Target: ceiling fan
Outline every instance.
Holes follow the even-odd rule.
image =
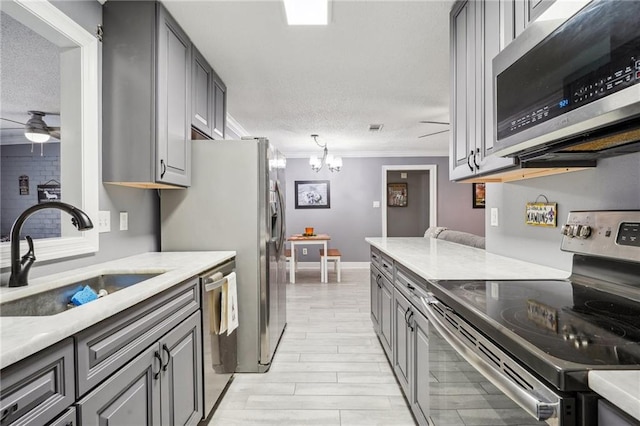
[[[430,124],[447,125],[447,126],[451,123],[447,122],[435,121],[426,120],[422,120],[418,123]],[[447,132],[450,130],[448,129],[444,129],[446,130],[442,130],[422,135],[417,138],[422,138],[442,133]]]
[[[18,121],[0,117],[0,120],[8,121],[14,123],[24,126],[20,128],[15,127],[11,128],[2,127],[2,130],[24,130],[25,137],[32,142],[41,143],[47,142],[52,137],[60,141],[60,127],[49,127],[44,120],[45,115],[60,115],[56,113],[48,113],[40,111],[28,111],[31,117],[26,123],[23,123]]]

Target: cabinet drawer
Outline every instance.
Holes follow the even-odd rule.
[[[377,249],[371,248],[371,264],[375,266],[379,269],[381,268],[380,264],[381,258],[380,252]]]
[[[427,292],[427,282],[422,278],[418,276],[401,265],[396,264],[396,271],[395,282],[396,286],[404,290],[411,290],[414,288],[419,288]]]
[[[42,425],[48,423],[74,402],[75,398],[74,364],[73,343],[72,339],[67,339],[30,357],[4,369],[0,378],[0,425]]]
[[[393,281],[393,260],[389,257],[386,255],[382,253],[380,253],[381,258],[380,261],[380,271],[391,281]]]
[[[76,411],[75,407],[70,407],[64,414],[53,421],[47,426],[74,426],[78,425],[76,417]]]
[[[76,335],[77,365],[77,381],[78,397],[83,395],[129,361],[194,312],[199,309],[200,303],[197,277],[162,293],[150,300],[143,302],[89,328]]]

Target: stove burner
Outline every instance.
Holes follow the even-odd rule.
[[[604,314],[610,314],[626,316],[634,316],[638,315],[638,308],[634,309],[630,307],[625,306],[607,301],[599,300],[590,300],[584,302],[584,305],[597,312]]]
[[[460,292],[468,297],[469,293],[476,297],[480,296],[485,297],[487,293],[487,286],[498,285],[497,290],[491,289],[493,295],[502,300],[517,300],[529,298],[537,296],[539,292],[529,286],[520,286],[516,283],[507,286],[499,285],[499,283],[481,281],[483,282],[472,282],[463,284],[459,286]]]

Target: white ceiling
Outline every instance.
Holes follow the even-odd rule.
[[[311,133],[320,134],[319,141],[327,143],[331,153],[345,155],[448,155],[449,132],[419,139],[423,134],[444,130],[447,126],[419,123],[420,119],[449,122],[449,11],[454,1],[410,1],[332,1],[329,26],[287,26],[282,1],[163,0],[163,3],[228,86],[228,111],[252,136],[266,136],[288,156],[300,156],[321,151],[310,138]],[[380,134],[368,132],[369,124],[385,124]]]

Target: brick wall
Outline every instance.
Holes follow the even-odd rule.
[[[35,144],[32,154],[30,144],[10,145],[0,146],[1,165],[1,185],[0,208],[1,215],[0,234],[3,239],[9,236],[12,224],[22,211],[31,206],[38,203],[37,194],[37,186],[53,179],[60,181],[60,142],[49,142],[44,145],[44,155],[40,156],[40,146]],[[29,235],[35,239],[42,238],[60,237],[60,226],[61,214],[60,210],[47,209],[34,214],[26,221],[21,232],[21,236]],[[19,184],[19,178],[22,174],[29,176],[29,195],[20,195]],[[62,198],[64,201],[64,188],[62,188]]]

